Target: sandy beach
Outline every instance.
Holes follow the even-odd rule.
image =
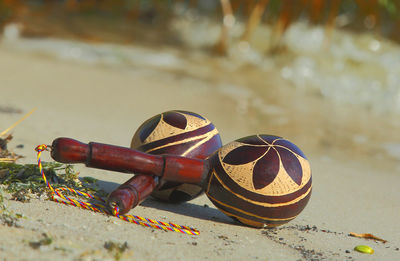
[[[193,111],[208,117],[219,130],[224,144],[241,137],[259,133],[279,135],[291,140],[303,150],[310,160],[313,176],[313,190],[311,199],[304,211],[293,221],[276,229],[255,229],[240,225],[216,209],[205,195],[178,206],[149,199],[129,213],[194,227],[200,230],[200,236],[191,236],[151,229],[128,223],[113,217],[55,203],[51,201],[34,199],[27,203],[8,200],[7,205],[9,209],[26,217],[18,221],[19,227],[0,226],[0,260],[116,260],[115,254],[104,247],[106,242],[127,243],[127,248],[119,260],[400,260],[400,226],[398,221],[400,213],[400,158],[384,150],[383,144],[400,144],[398,117],[377,115],[355,106],[336,104],[313,94],[295,91],[273,68],[262,71],[244,65],[228,66],[225,58],[211,58],[197,54],[188,55],[177,50],[154,50],[132,47],[131,53],[140,53],[135,64],[123,65],[81,63],[31,51],[23,51],[10,44],[3,43],[0,47],[0,108],[12,108],[22,113],[12,113],[8,110],[0,110],[0,130],[5,129],[33,108],[38,108],[32,115],[12,131],[14,138],[8,145],[10,150],[24,156],[20,163],[34,163],[36,159],[34,147],[39,144],[47,144],[59,136],[72,137],[85,142],[95,141],[128,147],[135,131],[142,122],[158,113],[174,109]],[[110,191],[131,176],[125,174],[92,169],[77,165],[81,177],[95,177],[106,191]],[[350,232],[371,233],[388,241],[384,243],[371,240],[349,237]],[[368,245],[376,251],[373,255],[359,253],[353,250],[356,245]],[[40,241],[46,235],[52,238],[51,244],[34,248],[30,242]],[[43,161],[51,161],[49,154],[44,152]]]

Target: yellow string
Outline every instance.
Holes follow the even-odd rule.
[[[41,175],[45,182],[51,193],[51,200],[60,203],[90,210],[95,212],[99,212],[110,215],[113,215],[125,221],[141,225],[147,227],[149,227],[166,231],[172,231],[190,235],[199,235],[200,233],[198,230],[190,227],[178,225],[173,223],[167,223],[138,216],[132,215],[120,215],[117,207],[114,208],[112,212],[108,211],[108,210],[104,204],[105,200],[99,197],[77,190],[65,187],[62,187],[54,189],[51,185],[47,180],[42,166],[41,157],[41,152],[49,150],[48,146],[43,144],[36,147],[38,164]],[[73,196],[89,199],[94,199],[101,203],[92,203],[84,202],[65,196],[64,196],[63,192],[69,193],[75,195]]]

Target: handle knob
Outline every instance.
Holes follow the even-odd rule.
[[[57,138],[52,144],[51,157],[55,160],[62,163],[67,163],[71,164],[76,163],[86,163],[89,152],[89,147],[88,145],[73,139],[67,138]]]

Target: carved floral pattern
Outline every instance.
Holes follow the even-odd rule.
[[[205,119],[202,117],[194,113],[182,111],[170,111],[163,113],[154,117],[147,121],[145,125],[143,126],[141,131],[140,134],[140,140],[143,142],[155,129],[159,123],[161,119],[166,123],[169,125],[179,129],[184,130],[187,126],[187,119],[184,115],[184,114],[188,114],[197,117],[201,119]]]
[[[254,162],[252,178],[253,184],[255,189],[262,189],[272,183],[278,174],[282,166],[291,179],[298,185],[301,185],[303,174],[302,166],[298,158],[300,156],[306,159],[306,157],[298,147],[292,143],[280,137],[264,135],[258,135],[244,138],[237,140],[244,145],[235,148],[224,157],[223,162],[232,165],[240,165]]]

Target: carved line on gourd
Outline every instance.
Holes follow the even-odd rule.
[[[230,214],[230,216],[237,219],[242,223],[255,227],[260,227],[258,228],[265,227],[276,227],[282,224],[284,224],[290,221],[291,220],[283,221],[271,221],[265,222],[265,221],[261,223],[253,220],[244,218],[245,217],[240,217],[236,215],[232,214]],[[222,210],[221,211],[226,214],[228,213]]]
[[[247,218],[222,209],[220,206],[218,209],[225,214],[240,221],[242,223],[255,227],[274,227],[279,226],[288,222],[292,220],[297,217],[297,215],[292,218],[279,220],[274,220],[272,217],[271,219],[265,218],[257,218],[255,217]],[[214,202],[215,206],[219,203]],[[254,220],[257,219],[259,220]]]
[[[218,177],[217,173],[213,170],[207,184],[206,194],[211,197],[209,194],[210,189],[212,180],[214,178],[216,178],[223,187],[228,191],[239,198],[248,202],[259,206],[268,207],[281,207],[290,205],[294,204],[307,197],[309,193],[310,193],[312,189],[312,185],[310,185],[310,186],[306,192],[292,200],[282,203],[271,203],[255,201],[241,195],[233,191]],[[228,206],[230,205],[225,204]]]
[[[201,135],[193,137],[188,138],[183,140],[179,140],[174,142],[162,145],[145,151],[147,153],[149,153],[156,150],[180,144],[182,144],[196,140],[200,140],[197,143],[185,151],[181,156],[185,156],[193,150],[210,140],[215,136],[218,135],[218,131],[214,128],[213,130]]]
[[[206,191],[208,197],[213,201],[214,201],[223,206],[234,210],[238,212],[242,213],[246,215],[265,220],[274,221],[289,221],[297,217],[298,215],[299,214],[290,217],[288,218],[271,218],[257,215],[253,213],[245,211],[236,207],[230,205],[222,202],[216,199],[210,195],[209,196],[208,191]],[[219,207],[219,209],[225,213],[230,216],[235,216],[235,217],[237,216],[227,211],[221,210]]]
[[[135,135],[132,141],[131,146],[138,147],[140,147],[142,151],[147,151],[156,147],[164,146],[168,144],[189,138],[191,138],[195,136],[198,137],[211,131],[216,128],[211,123],[209,124],[204,126],[196,129],[194,130],[190,130],[179,134],[167,136],[161,136],[156,140],[153,141],[149,143],[144,143],[138,142],[137,136]]]
[[[274,143],[280,140],[283,140],[283,138],[278,138],[274,140],[273,141],[271,144],[266,141],[258,134],[257,133],[257,137],[263,142],[267,145],[274,145]]]
[[[246,143],[246,142],[242,140],[248,138],[249,137],[246,137],[238,140],[236,141],[244,144],[256,147],[262,147],[268,145],[268,146],[273,145],[273,147],[279,147],[284,148],[288,150],[294,154],[298,155],[303,158],[307,160],[308,160],[304,154],[296,145],[285,139],[281,137],[269,135],[263,135],[258,134],[255,136],[259,139],[258,140],[265,144],[254,144],[250,142]],[[285,142],[285,143],[289,143],[292,147],[298,151],[299,152],[297,152],[290,148],[286,146],[278,144],[275,144],[280,141]],[[273,137],[275,138],[271,143],[267,141],[264,138],[268,138],[272,138]],[[263,136],[265,137],[263,138],[262,135]]]
[[[164,113],[160,114],[160,119],[158,123],[154,128],[150,134],[142,141],[142,145],[156,141],[160,139],[160,137],[164,138],[169,136],[176,135],[190,131],[194,131],[207,125],[211,123],[208,119],[196,117],[196,116],[177,111],[171,111],[165,113],[174,113],[182,115],[186,118],[186,127],[183,129],[174,126],[164,120]],[[167,131],[169,135],[164,135]]]
[[[237,148],[243,146],[249,146],[249,144],[236,141],[225,146],[224,149],[219,152],[219,159],[226,174],[236,183],[249,191],[261,194],[275,196],[284,195],[300,189],[307,184],[311,177],[311,171],[308,161],[291,150],[282,146],[283,148],[288,150],[295,155],[300,163],[303,174],[300,185],[294,182],[291,176],[287,172],[283,165],[278,152],[277,153],[279,157],[279,171],[274,180],[268,185],[260,189],[255,188],[252,180],[253,176],[245,175],[239,175],[242,173],[253,173],[254,166],[258,160],[266,155],[272,146],[268,145],[261,145],[264,147],[269,147],[263,154],[254,160],[248,163],[239,165],[232,165],[224,162],[223,159],[231,152]],[[284,186],[287,188],[284,192],[280,192]],[[273,145],[277,147],[281,145]],[[261,147],[256,145],[250,145],[254,146]]]
[[[265,221],[263,222],[276,222],[277,224],[277,225],[286,223],[292,220],[298,216],[297,214],[296,216],[285,219],[268,218],[262,217],[258,218],[263,220]],[[227,215],[238,219],[239,220],[245,221],[248,223],[261,223],[260,221],[256,221],[246,218],[239,216],[225,210],[221,209],[218,209],[222,212]],[[269,226],[271,225],[269,224],[265,224]],[[227,206],[228,208],[230,207],[228,206]],[[259,217],[255,217],[257,218]]]

